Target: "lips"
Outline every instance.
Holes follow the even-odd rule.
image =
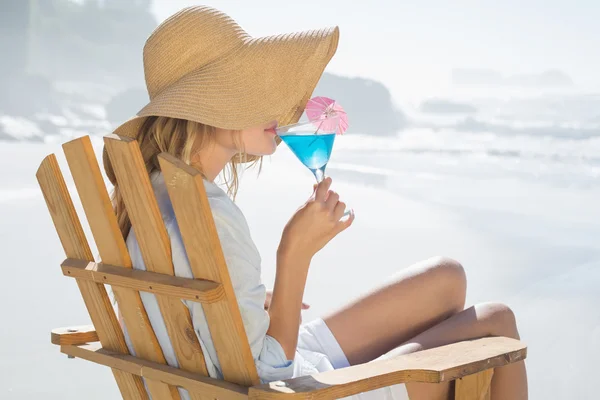
[[[277,135],[276,129],[277,125],[277,123],[273,123],[269,128],[265,129],[265,131],[274,134],[272,135]]]

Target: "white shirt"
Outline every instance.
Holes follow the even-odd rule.
[[[261,260],[260,255],[251,237],[248,225],[242,212],[220,187],[213,183],[205,180],[205,188],[242,318],[245,329],[260,379],[263,383],[290,378],[301,370],[315,372],[314,365],[306,365],[302,368],[286,358],[284,351],[277,340],[266,334],[270,323],[269,315],[264,308],[266,289],[261,280]],[[170,240],[175,276],[194,279],[162,173],[155,173],[150,177],[155,194]],[[210,376],[219,379],[223,378],[218,358],[201,304],[187,300],[183,302],[189,307],[194,328],[200,342]],[[145,292],[140,292],[142,301],[167,362],[170,366],[179,367],[172,344],[169,338],[155,295]],[[134,269],[146,270],[133,227],[126,240]],[[136,355],[125,327],[122,323],[127,345],[131,354]],[[298,352],[295,363],[310,364]],[[189,394],[183,389],[179,389],[183,399],[189,399]]]

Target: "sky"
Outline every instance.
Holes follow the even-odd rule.
[[[491,68],[506,74],[523,73],[538,73],[550,69],[558,69],[570,75],[578,86],[600,86],[600,2],[593,0],[505,0],[501,1],[481,0],[455,0],[450,7],[448,0],[372,0],[365,2],[342,0],[307,0],[299,1],[267,0],[216,0],[206,3],[188,0],[154,0],[153,11],[161,21],[182,7],[197,4],[208,4],[229,14],[251,35],[258,36],[336,25],[340,27],[341,37],[337,53],[328,67],[328,71],[348,76],[363,76],[382,80],[394,89],[419,87],[423,89],[447,84],[452,68]]]

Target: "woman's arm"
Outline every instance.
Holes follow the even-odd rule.
[[[270,324],[267,334],[271,336],[277,340],[283,348],[287,358],[291,360],[294,358],[297,344],[299,327],[301,319],[302,300],[305,287],[308,270],[310,262],[310,258],[293,255],[288,252],[279,250],[277,254],[277,265],[275,283],[270,306],[268,310],[270,317]]]
[[[266,293],[265,301],[264,305],[264,309],[268,311],[269,307],[270,307],[273,291],[271,290],[267,290]],[[310,308],[310,305],[306,303],[303,302],[302,305],[302,310],[306,310]]]
[[[303,295],[310,263],[314,255],[338,234],[349,227],[355,218],[353,212],[347,220],[340,220],[344,214],[345,204],[339,201],[339,195],[329,190],[331,183],[331,178],[325,178],[322,182],[315,186],[313,194],[309,200],[297,211],[284,228],[281,241],[277,251],[277,262],[275,284],[269,314],[271,319],[268,334],[279,342],[289,360],[293,361],[297,344]]]

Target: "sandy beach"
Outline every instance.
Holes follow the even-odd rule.
[[[557,190],[549,197],[549,189],[529,185],[528,201],[516,203],[518,182],[503,177],[504,187],[496,190],[512,193],[512,211],[482,200],[480,208],[472,206],[486,196],[497,198],[483,187],[492,183],[464,176],[460,187],[439,175],[419,175],[409,159],[400,160],[395,170],[405,169],[405,173],[391,176],[371,168],[348,170],[353,154],[341,144],[329,169],[335,188],[356,212],[356,223],[317,255],[312,263],[305,298],[312,307],[303,314],[306,321],[329,312],[385,281],[410,264],[434,255],[447,255],[460,261],[466,269],[468,278],[468,304],[486,301],[503,301],[516,312],[522,338],[529,346],[527,365],[530,376],[530,399],[593,399],[592,361],[600,355],[600,290],[600,249],[596,241],[598,228],[591,217],[598,211],[591,206],[597,194],[594,190],[580,191],[575,198],[580,208],[573,208],[567,192]],[[5,144],[0,145],[0,168],[2,172],[0,194],[0,234],[4,271],[0,284],[0,312],[5,316],[0,343],[0,398],[27,399],[42,396],[47,399],[77,399],[85,392],[88,399],[118,398],[118,392],[108,369],[79,360],[70,360],[50,344],[50,330],[55,327],[86,324],[89,319],[74,282],[62,276],[59,267],[64,255],[35,180],[35,171],[42,158],[50,152],[57,152],[64,172],[66,167],[58,144]],[[281,230],[291,214],[310,195],[313,177],[283,148],[266,161],[259,179],[253,171],[245,171],[238,201],[249,222],[254,239],[262,254],[264,282],[270,287],[274,277],[274,257]],[[528,208],[539,201],[538,216]]]

